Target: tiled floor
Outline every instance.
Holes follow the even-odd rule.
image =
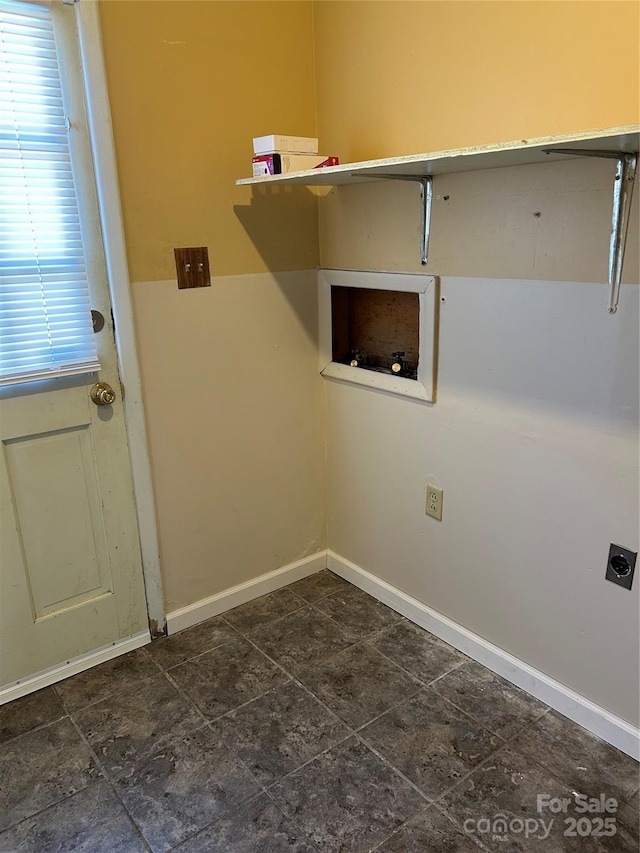
[[[374,850],[384,853],[559,851],[638,851],[638,764],[327,571],[0,708],[0,853],[164,853],[169,850],[184,853],[345,853]],[[616,813],[578,813],[571,792],[617,799]],[[568,812],[536,812],[538,794],[568,799]]]

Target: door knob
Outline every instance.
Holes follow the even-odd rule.
[[[100,406],[105,406],[110,405],[116,400],[116,393],[110,385],[104,382],[98,382],[90,390],[90,396],[95,405]]]

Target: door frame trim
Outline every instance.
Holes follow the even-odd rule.
[[[114,143],[97,0],[83,0],[74,4],[78,31],[80,54],[85,89],[90,141],[93,157],[110,295],[115,322],[116,348],[121,379],[126,390],[126,397],[123,402],[136,509],[150,629],[152,637],[164,634],[166,623],[160,561],[158,533],[140,373],[137,352],[128,266]]]

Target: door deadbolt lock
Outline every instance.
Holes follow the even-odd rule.
[[[104,382],[99,382],[92,386],[90,390],[90,397],[94,404],[98,406],[105,406],[110,405],[116,400],[116,393],[110,385]]]

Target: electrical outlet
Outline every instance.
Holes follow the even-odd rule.
[[[610,546],[606,572],[606,579],[629,590],[631,590],[633,579],[637,556],[637,552],[632,551],[623,547],[612,543]]]
[[[426,514],[438,520],[442,520],[443,496],[443,490],[431,484],[427,484],[426,491]]]

